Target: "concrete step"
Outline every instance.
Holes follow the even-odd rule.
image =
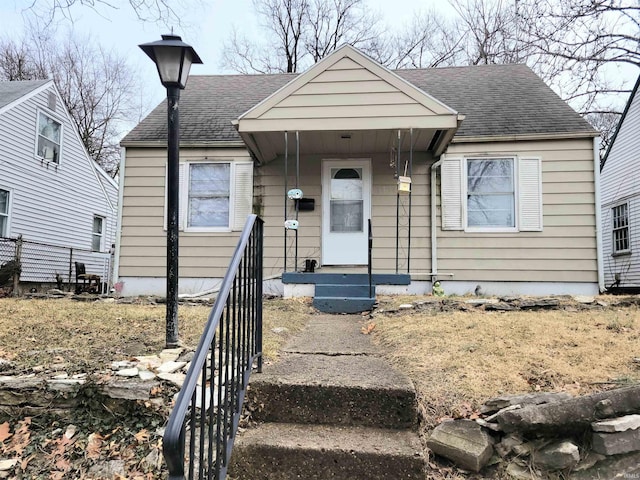
[[[291,479],[320,480],[330,479],[339,480],[386,480],[391,479],[424,480],[425,476],[421,445],[416,433],[408,431],[388,430],[375,428],[267,423],[247,430],[240,434],[236,441],[230,463],[230,477],[239,480],[287,480]]]
[[[313,300],[313,306],[321,312],[330,313],[356,313],[371,310],[375,303],[375,297],[345,297],[315,296]]]
[[[370,293],[369,285],[357,284],[316,284],[315,289],[315,297],[359,297],[368,298],[375,297],[375,286],[372,285]]]
[[[289,354],[273,365],[266,366],[263,373],[252,376],[249,394],[261,407],[251,415],[257,421],[293,423],[372,426],[393,429],[411,428],[417,426],[416,402],[414,386],[408,378],[394,369],[382,358],[365,355],[340,355],[336,356],[318,355]]]

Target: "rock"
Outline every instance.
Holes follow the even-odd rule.
[[[163,362],[176,361],[180,355],[184,350],[183,348],[179,347],[178,348],[168,349],[164,349],[159,355],[159,356],[162,361]]]
[[[4,460],[0,460],[0,471],[8,471],[12,469],[18,462],[18,459],[6,459]]]
[[[503,458],[509,455],[513,451],[514,447],[521,445],[525,442],[519,435],[511,434],[504,437],[500,442],[495,445],[495,449],[498,454]]]
[[[487,311],[510,311],[517,310],[515,309],[517,308],[510,304],[503,302],[497,302],[499,303],[485,305],[484,308]]]
[[[633,430],[629,430],[613,433],[594,432],[592,436],[592,449],[597,453],[605,455],[615,455],[637,451],[640,451],[640,428]]]
[[[195,351],[189,350],[191,351],[186,351],[181,354],[176,361],[178,361],[191,362],[194,356]]]
[[[591,296],[580,295],[576,295],[571,298],[575,301],[582,304],[591,304],[595,303],[595,297]]]
[[[611,400],[606,398],[596,403],[595,408],[595,418],[599,419],[603,419],[617,416],[613,406]]]
[[[49,389],[61,392],[72,392],[77,390],[79,386],[83,385],[86,381],[83,379],[75,379],[63,378],[61,379],[53,379],[47,381],[47,385]]]
[[[427,443],[428,448],[435,453],[451,460],[459,467],[477,472],[485,466],[493,454],[493,447],[489,435],[475,422],[468,420],[454,420],[441,423],[433,432]]]
[[[138,356],[134,357],[138,363],[138,367],[149,369],[153,369],[159,367],[163,363],[161,359],[156,355],[150,355],[148,356]]]
[[[614,432],[622,432],[628,430],[634,430],[640,428],[640,415],[634,414],[612,419],[610,419],[592,423],[592,429],[597,432],[613,433]]]
[[[70,425],[69,425],[65,431],[64,435],[67,439],[71,439],[76,433],[78,429],[78,427],[72,424]]]
[[[486,401],[480,408],[480,412],[484,414],[500,410],[510,406],[519,405],[523,407],[530,405],[539,405],[567,400],[574,397],[568,393],[564,392],[547,392],[545,393],[535,393],[512,395],[507,395],[496,397]]]
[[[599,462],[607,458],[606,456],[596,453],[592,451],[589,451],[584,458],[582,458],[578,464],[572,470],[577,472],[582,471],[589,469]]]
[[[159,374],[166,373],[173,373],[182,368],[186,365],[186,362],[167,361],[161,365],[156,369]]]
[[[499,303],[499,300],[491,298],[480,298],[476,299],[469,299],[464,302],[466,304],[477,306],[491,304],[495,304]]]
[[[605,308],[609,306],[610,305],[606,302],[599,300],[597,300],[596,303],[598,305]]]
[[[134,367],[135,368],[128,368],[120,370],[116,372],[116,375],[124,377],[134,377],[138,376],[139,372],[138,368]]]
[[[137,365],[133,362],[129,361],[115,361],[111,363],[111,369],[115,371],[132,368],[136,366]]]
[[[558,307],[560,303],[558,299],[552,298],[540,298],[542,299],[528,300],[523,300],[519,302],[519,307],[524,310],[548,309],[552,309]]]
[[[640,478],[640,452],[636,452],[628,454],[610,457],[597,463],[592,468],[577,472],[573,472],[568,476],[568,480],[582,480],[605,479],[636,479]]]
[[[69,377],[68,373],[65,372],[65,373],[55,375],[51,378],[58,380],[56,379],[65,379]]]
[[[154,381],[143,381],[131,378],[125,379],[115,379],[115,377],[100,387],[101,391],[107,396],[114,399],[137,400],[148,400],[150,397],[150,390],[155,387],[159,384]]]
[[[181,388],[187,375],[180,373],[159,373],[158,376],[159,379],[167,381]]]
[[[402,304],[397,308],[400,310],[404,310],[413,309],[414,307],[414,305],[412,304]]]
[[[288,331],[288,329],[284,327],[277,327],[270,330],[274,333],[278,334],[283,333]]]
[[[632,386],[541,405],[533,405],[517,410],[505,411],[497,416],[497,420],[504,432],[514,432],[527,433],[532,432],[556,434],[581,433],[590,428],[592,422],[601,419],[597,415],[596,405],[605,400],[610,402],[611,411],[620,416],[640,411],[640,385]]]
[[[145,380],[151,380],[155,378],[156,374],[155,373],[148,370],[139,370],[138,373],[139,378],[144,381]]]
[[[149,468],[153,470],[158,471],[161,467],[162,462],[158,449],[154,449],[141,461]]]
[[[538,451],[534,452],[533,458],[535,465],[549,471],[560,470],[570,468],[574,466],[579,462],[580,458],[579,450],[577,445],[570,441],[563,441],[548,446]]]
[[[498,432],[502,431],[500,426],[496,423],[492,423],[485,420],[486,419],[477,418],[479,419],[475,419],[476,423],[485,428]]]

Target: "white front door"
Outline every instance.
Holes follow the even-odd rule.
[[[366,265],[368,260],[368,230],[367,226],[371,210],[371,163],[369,159],[363,160],[324,160],[322,168],[322,265]]]

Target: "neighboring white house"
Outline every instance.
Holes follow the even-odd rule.
[[[630,96],[613,138],[604,158],[601,175],[602,195],[602,217],[605,285],[609,288],[640,288],[640,110],[639,77]]]
[[[75,281],[73,269],[75,262],[85,263],[87,273],[99,274],[105,284],[110,277],[111,253],[115,236],[117,216],[118,186],[88,155],[72,120],[52,80],[0,82],[0,240],[0,265],[11,257],[14,243],[10,239],[22,238],[22,267],[21,282],[54,283],[58,274],[66,281]]]

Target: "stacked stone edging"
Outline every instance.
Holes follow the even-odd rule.
[[[441,423],[433,432],[426,445],[436,454],[446,457],[462,468],[479,472],[487,465],[494,452],[506,465],[506,470],[512,477],[526,479],[547,478],[548,473],[560,471],[569,479],[596,478],[622,478],[621,475],[640,475],[640,384],[628,387],[569,399],[566,393],[549,393],[505,396],[489,400],[480,411],[491,415],[475,420],[452,420]]]

